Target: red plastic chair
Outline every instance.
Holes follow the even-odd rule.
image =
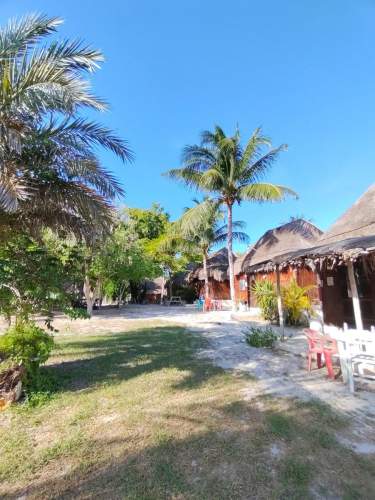
[[[322,335],[321,333],[311,329],[305,329],[304,332],[307,338],[308,344],[308,350],[307,354],[308,362],[308,371],[311,371],[312,365],[312,359],[315,354],[318,368],[322,368],[322,353],[324,356],[325,362],[327,369],[329,378],[333,379],[335,376],[332,363],[332,357],[338,353],[337,344],[335,340],[328,336]]]
[[[212,308],[212,302],[211,298],[205,298],[204,305],[204,311],[210,311]]]

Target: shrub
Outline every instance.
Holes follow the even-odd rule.
[[[252,286],[251,291],[255,294],[256,301],[261,310],[263,318],[268,321],[277,322],[278,320],[277,298],[276,291],[274,285],[271,281],[267,280],[260,280],[255,282]]]
[[[54,344],[52,336],[47,333],[33,322],[25,321],[18,321],[14,326],[10,327],[4,335],[0,339],[0,352],[10,359],[23,365],[26,371],[26,377],[25,381],[27,386],[37,385],[40,365],[46,362],[52,349]]]
[[[264,328],[259,328],[251,327],[249,332],[245,334],[247,343],[253,347],[260,347],[273,348],[274,344],[277,339],[277,335],[275,333],[272,328],[268,327]]]
[[[303,312],[310,313],[312,312],[311,300],[308,295],[308,291],[312,289],[314,286],[300,287],[294,278],[287,287],[283,288],[282,293],[283,299],[283,303],[286,313],[286,323],[292,325],[300,325],[303,321]]]

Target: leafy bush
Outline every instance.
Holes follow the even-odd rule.
[[[286,311],[286,323],[290,325],[300,325],[303,321],[303,312],[311,313],[312,311],[311,301],[308,295],[308,291],[312,289],[314,286],[300,287],[294,278],[289,284],[289,285],[282,290],[283,304]]]
[[[257,305],[261,308],[262,315],[265,320],[273,322],[278,322],[277,296],[274,284],[268,280],[257,280],[252,286],[251,290],[254,294],[256,299]]]
[[[22,363],[26,371],[26,381],[26,386],[37,385],[39,374],[39,368],[41,364],[45,363],[49,356],[54,344],[52,336],[47,333],[33,322],[22,321],[18,321],[14,326],[10,327],[4,335],[0,339],[0,351],[6,357],[18,363]]]
[[[271,327],[261,328],[251,327],[249,332],[245,334],[247,343],[253,347],[262,347],[273,348],[274,344],[277,339],[277,336]]]

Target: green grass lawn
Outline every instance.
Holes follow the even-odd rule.
[[[375,464],[341,446],[335,439],[335,431],[348,424],[321,404],[262,398],[255,401],[244,401],[243,388],[257,381],[215,368],[210,362],[197,359],[195,354],[205,341],[182,328],[150,323],[119,334],[57,337],[57,347],[46,371],[56,382],[53,396],[37,406],[18,405],[0,414],[0,498],[54,498],[207,499],[249,498],[266,499],[321,498],[368,499],[375,498]]]

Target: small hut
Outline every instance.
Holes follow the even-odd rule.
[[[375,325],[375,183],[319,238],[315,246],[279,256],[273,260],[273,265],[284,266],[292,266],[297,269],[302,266],[308,266],[318,274],[320,294],[324,323],[342,327],[345,323],[358,329],[367,328]]]
[[[207,267],[209,283],[209,294],[212,299],[219,300],[230,300],[230,289],[228,267],[229,266],[228,259],[228,252],[226,248],[222,248],[216,252],[211,254],[207,260]],[[195,286],[199,296],[204,295],[204,275],[203,266],[199,266],[189,274],[189,282]]]
[[[166,281],[164,277],[159,277],[152,280],[145,280],[145,301],[149,304],[161,304],[162,300],[167,294],[166,285],[165,287]]]
[[[250,290],[253,282],[258,280],[267,279],[276,283],[278,271],[274,264],[274,259],[280,255],[290,252],[314,246],[319,238],[323,234],[321,230],[311,223],[303,219],[296,219],[273,229],[269,230],[258,240],[254,246],[245,256],[240,269],[236,272],[247,275],[248,279],[248,290]],[[316,285],[316,277],[310,268],[301,266],[298,270],[286,264],[280,271],[279,276],[281,286],[289,283],[291,279],[295,278],[299,286]],[[252,307],[256,307],[256,300],[249,291],[249,302]],[[317,291],[311,290],[312,299],[318,299]]]

